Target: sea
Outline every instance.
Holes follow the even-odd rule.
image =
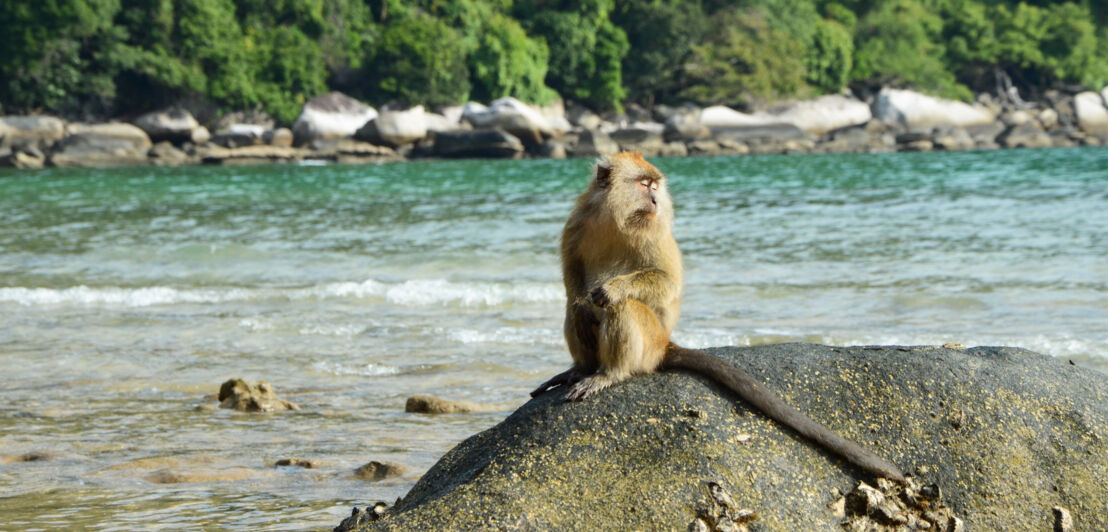
[[[560,230],[575,198],[588,182],[592,160],[434,160],[362,165],[0,170],[0,529],[189,529],[330,530],[356,506],[399,498],[447,451],[469,436],[496,424],[529,399],[528,391],[570,364],[561,331],[564,295],[558,257]],[[1003,151],[669,158],[651,160],[667,175],[677,214],[674,230],[686,267],[683,313],[673,339],[691,347],[806,342],[834,345],[943,344],[1018,346],[1108,373],[1108,147]],[[234,378],[270,382],[279,396],[299,404],[299,411],[260,414],[210,408],[222,382]],[[405,400],[415,394],[479,404],[477,413],[438,415],[405,413]],[[371,461],[396,462],[408,468],[402,476],[372,483],[354,476],[356,468]],[[314,468],[274,466],[285,457],[313,460]]]

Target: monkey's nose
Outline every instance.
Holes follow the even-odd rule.
[[[656,195],[651,194],[650,197],[650,199],[653,205],[657,205],[657,200],[655,196]]]

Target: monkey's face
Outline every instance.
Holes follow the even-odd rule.
[[[652,165],[643,160],[639,154],[621,153],[603,162],[607,163],[607,167],[598,167],[598,186],[605,194],[605,203],[619,226],[625,230],[648,229],[660,224],[668,228],[672,217],[672,207],[666,186],[666,177]]]

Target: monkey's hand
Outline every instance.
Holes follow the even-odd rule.
[[[609,280],[591,291],[589,295],[590,302],[602,309],[614,301],[620,301],[628,297],[627,289],[628,291],[629,282],[627,276],[621,276]]]
[[[607,292],[603,286],[599,286],[592,290],[589,295],[589,301],[596,306],[602,308],[608,305],[611,301]]]

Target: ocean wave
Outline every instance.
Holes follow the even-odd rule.
[[[491,330],[465,329],[457,329],[446,331],[449,338],[454,341],[465,344],[483,344],[488,343],[518,345],[560,345],[565,343],[561,329],[503,327]]]
[[[217,289],[178,289],[167,287],[124,288],[114,287],[94,288],[83,286],[61,289],[9,287],[0,289],[0,302],[17,303],[26,306],[51,305],[73,305],[141,307],[155,305],[179,303],[217,303],[250,298],[250,290],[233,288]]]
[[[380,376],[391,375],[395,375],[401,372],[400,368],[392,366],[370,363],[360,365],[348,364],[341,364],[333,362],[320,361],[312,364],[312,368],[320,372],[335,375]]]
[[[378,299],[397,306],[427,306],[431,305],[473,307],[552,302],[562,299],[561,289],[554,283],[484,282],[450,281],[440,279],[412,280],[395,283],[386,283],[370,279],[362,282],[327,283],[305,288],[241,288],[237,287],[179,288],[159,286],[130,288],[120,287],[97,287],[79,286],[59,289],[16,287],[0,288],[0,303],[14,303],[26,306],[64,305],[140,307],[183,303],[198,304],[215,304],[236,301],[331,299]]]
[[[467,307],[482,306],[495,306],[514,303],[532,303],[557,301],[564,297],[563,292],[556,283],[480,282],[457,282],[440,279],[410,280],[399,283],[384,283],[371,279],[361,283],[345,282],[328,284],[302,291],[299,296],[304,297],[380,298],[390,303],[403,306],[454,305]]]

